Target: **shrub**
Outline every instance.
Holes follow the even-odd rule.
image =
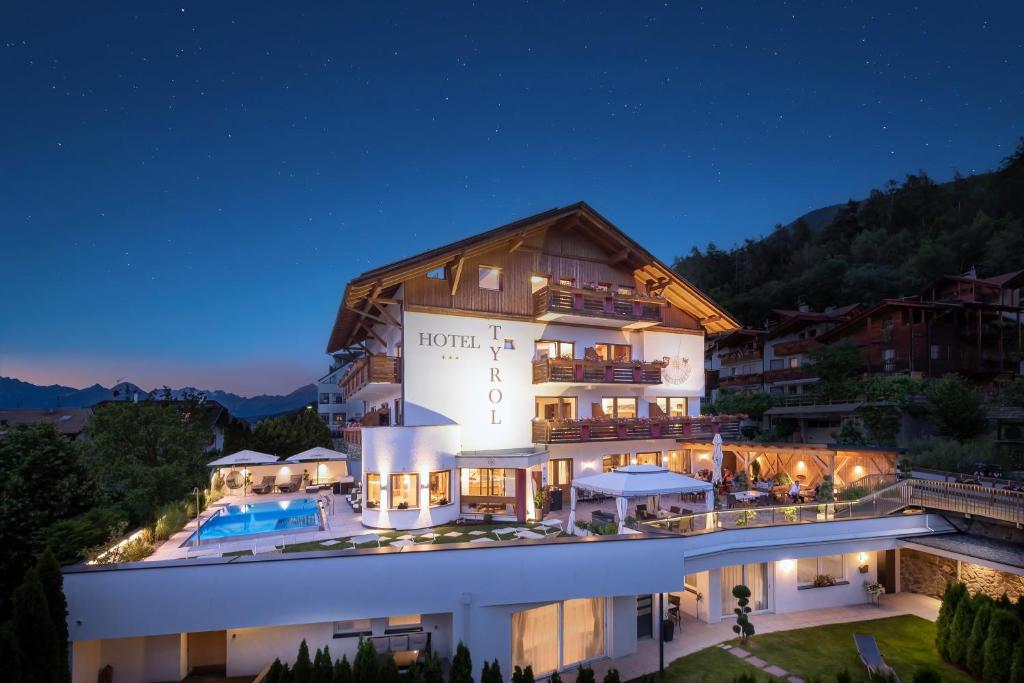
[[[620,683],[620,674],[616,668],[610,668],[606,673],[603,679],[603,683]]]
[[[360,638],[352,668],[353,672],[353,683],[378,683],[378,659],[376,650],[373,642],[367,639]]]
[[[577,672],[576,683],[596,683],[595,675],[593,669],[581,664]]]
[[[923,666],[916,669],[913,676],[913,683],[941,683],[942,679],[940,675],[936,669],[930,666]]]
[[[736,615],[736,623],[732,628],[733,632],[740,636],[741,643],[746,643],[749,637],[755,633],[754,625],[750,623],[748,615],[751,611],[749,604],[749,599],[751,592],[747,586],[741,584],[733,587],[732,592],[733,597],[737,599],[738,606],[733,610]]]
[[[554,671],[550,676],[547,683],[562,683],[562,679],[557,671]]]
[[[332,683],[352,683],[353,677],[352,667],[347,658],[346,654],[341,659],[336,661],[333,668]]]
[[[1010,670],[1009,683],[1024,683],[1024,637],[1015,646]],[[1020,598],[1018,598],[1018,604],[1020,604]]]
[[[534,683],[534,676],[532,666],[528,665],[524,670],[518,666],[515,666],[512,678],[512,683]]]
[[[836,683],[852,683],[852,677],[848,669],[844,668],[836,674]]]
[[[980,604],[976,612],[967,648],[967,655],[966,662],[968,671],[977,676],[981,677],[984,667],[984,646],[988,636],[988,632],[993,610],[991,599],[981,599]],[[978,595],[979,599],[988,597]]]
[[[732,683],[757,683],[757,677],[752,673],[744,673],[734,677],[733,676]]]
[[[173,502],[163,506],[159,511],[155,527],[155,536],[156,540],[162,541],[166,540],[183,528],[189,519],[187,508],[187,504],[180,502]]]
[[[1014,647],[1020,633],[1020,623],[1013,613],[1005,609],[993,609],[988,630],[988,637],[984,642],[982,676],[985,683],[1005,683],[1009,679],[1010,670],[1006,664],[1012,662]]]
[[[304,638],[300,644],[296,661],[292,668],[291,679],[291,683],[311,683],[313,670],[313,666],[310,658],[308,646]]]
[[[460,641],[457,646],[456,652],[452,662],[449,679],[450,683],[473,683],[472,672],[472,661],[468,648]]]
[[[967,596],[966,586],[961,583],[948,583],[944,591],[936,624],[936,648],[940,656],[949,661],[948,638],[950,627],[960,600]]]
[[[974,602],[970,597],[960,600],[956,607],[955,614],[947,628],[947,639],[946,643],[948,658],[950,662],[962,667],[966,667],[967,645],[973,625],[975,610]]]

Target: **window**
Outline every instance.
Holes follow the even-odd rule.
[[[334,404],[340,404],[344,403],[344,397],[339,393],[335,393],[337,394],[332,394]]]
[[[513,339],[505,338],[503,346],[505,350],[515,350],[515,344]]]
[[[471,468],[462,470],[464,477],[462,494],[472,496],[514,497],[516,492],[515,469],[491,468],[482,468],[478,469]]]
[[[366,478],[365,507],[370,508],[376,508],[380,507],[381,491],[380,473],[367,473]]]
[[[654,402],[657,407],[668,417],[686,417],[688,413],[688,399],[684,397],[657,397]],[[656,411],[652,411],[651,417],[655,417]]]
[[[451,472],[446,470],[429,473],[429,504],[432,506],[445,505],[451,501]]]
[[[732,589],[737,585],[745,585],[750,589],[751,593],[749,608],[753,611],[768,610],[767,593],[767,563],[750,564],[729,566],[721,568],[721,599],[723,616],[731,615],[736,605],[736,599],[732,595]]]
[[[601,292],[606,292],[604,293],[610,292],[611,288],[611,283],[603,282],[598,282],[595,287],[596,291]]]
[[[548,462],[548,485],[560,487],[570,487],[573,477],[573,462],[571,458],[568,459],[553,459]]]
[[[322,404],[328,404],[330,401],[330,395],[327,393],[320,393],[319,398],[319,403]]]
[[[794,356],[789,359],[788,366],[790,368],[796,368],[800,366],[799,360],[799,356]]]
[[[618,361],[627,362],[631,360],[631,345],[621,344],[609,344],[599,343],[595,345],[595,349],[601,360],[608,361]]]
[[[539,340],[535,342],[535,360],[541,360],[551,358],[557,358],[572,359],[574,356],[574,343],[570,341],[546,340]]]
[[[575,287],[575,278],[567,277],[561,277],[558,281],[558,285],[565,287]]]
[[[675,450],[667,452],[665,465],[668,470],[678,473],[685,473],[687,470],[687,459],[684,451]]]
[[[637,415],[637,399],[634,397],[604,397],[601,401],[601,409],[605,416],[619,418],[635,418]]]
[[[797,585],[812,585],[817,576],[826,575],[831,577],[837,581],[845,580],[845,555],[831,555],[819,557],[804,558],[797,560]]]
[[[352,620],[337,621],[333,622],[333,635],[335,638],[344,637],[352,637],[372,634],[372,625],[370,619],[358,619]]]
[[[548,420],[560,420],[576,419],[577,413],[577,397],[535,397],[535,414],[537,418]]]
[[[339,426],[343,426],[346,422],[346,413],[342,412],[343,413],[334,413],[332,416],[332,424]]]
[[[419,475],[415,473],[398,473],[390,475],[390,505],[391,509],[397,509],[418,508],[418,487]]]
[[[479,276],[479,287],[486,290],[499,291],[502,289],[502,272],[500,268],[487,266],[480,266],[478,270]]]
[[[612,455],[607,455],[602,458],[602,471],[606,473],[629,464],[629,454],[614,454]]]
[[[426,273],[426,278],[434,280],[446,280],[446,270],[444,266],[440,266],[431,270]]]
[[[522,667],[531,666],[535,675],[546,675],[556,670],[601,657],[605,654],[605,598],[585,598],[556,603],[512,614],[512,665]]]
[[[531,293],[534,293],[548,286],[550,281],[550,277],[545,275],[535,275],[537,274],[531,276],[530,280],[531,286]]]
[[[636,455],[636,464],[641,465],[651,465],[660,466],[661,452],[638,452]]]
[[[618,285],[616,289],[616,294],[620,296],[631,297],[635,295],[635,287],[630,285]]]
[[[769,365],[770,369],[782,369],[784,366],[784,359],[771,359]]]
[[[387,619],[387,628],[398,627],[419,626],[421,623],[421,615],[417,614],[412,615],[401,615],[389,616]]]

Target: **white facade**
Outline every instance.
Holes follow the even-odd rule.
[[[332,370],[317,380],[317,398],[318,414],[335,434],[351,420],[360,418],[364,412],[362,402],[354,401],[346,402],[340,387],[341,377],[345,374],[347,366],[343,365]]]

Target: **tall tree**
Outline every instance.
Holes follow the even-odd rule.
[[[986,413],[981,395],[976,388],[958,375],[950,374],[930,382],[925,389],[926,406],[930,417],[942,434],[960,441],[965,441],[983,433],[986,428]]]
[[[65,677],[62,671],[66,665],[66,655],[55,659],[55,653],[59,646],[59,640],[47,601],[44,588],[35,569],[27,572],[23,582],[15,589],[12,600],[12,623],[14,634],[18,647],[23,654],[25,666],[21,675],[27,683],[60,683]]]
[[[67,602],[63,589],[63,580],[60,567],[52,551],[48,547],[40,556],[36,564],[35,570],[42,586],[48,609],[49,617],[53,625],[55,646],[52,656],[55,662],[67,663],[68,653]],[[63,683],[70,681],[70,669],[66,666],[61,666],[59,670],[61,675],[59,680]]]

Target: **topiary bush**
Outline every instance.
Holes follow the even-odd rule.
[[[755,629],[748,616],[751,611],[749,604],[749,599],[751,595],[751,590],[746,586],[741,584],[733,587],[732,594],[737,600],[738,606],[733,610],[736,615],[736,623],[732,628],[733,632],[739,635],[741,643],[746,643],[749,637],[755,633]]]

